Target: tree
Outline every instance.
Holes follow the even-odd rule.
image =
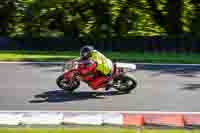
[[[194,8],[193,13],[193,15],[191,27],[193,35],[200,36],[200,26],[199,28],[200,22],[200,1],[198,0],[193,0],[190,2],[192,2],[194,7],[192,8]]]
[[[176,35],[191,31],[195,35],[199,35],[200,13],[200,4],[199,0],[149,0],[77,0],[8,0],[0,1],[0,35],[16,36],[20,35],[39,36],[70,36],[76,38],[82,37],[101,38],[144,36],[150,36],[159,35],[164,32],[170,35]]]
[[[9,33],[10,28],[12,28],[10,24],[12,20],[11,18],[13,17],[16,10],[15,1],[11,0],[8,0],[4,1],[0,1],[0,35],[8,35]]]
[[[132,19],[130,22],[130,18],[132,15],[130,12],[129,10],[133,5],[136,1],[134,0],[128,0],[123,4],[122,4],[120,9],[119,14],[116,19],[115,24],[114,22],[113,28],[115,32],[117,35],[117,37],[127,36],[128,32],[128,31],[133,27],[129,25],[133,25],[135,19]],[[136,16],[134,13],[133,16],[135,16],[136,18]]]
[[[157,2],[153,0],[147,0],[149,4],[151,15],[156,23],[163,27],[168,34],[179,34],[183,32],[183,24],[181,20],[182,14],[183,1],[181,0],[170,0],[161,2],[160,4],[164,4],[164,8],[159,10],[158,7],[158,2]],[[163,11],[164,13],[164,14],[162,13]]]

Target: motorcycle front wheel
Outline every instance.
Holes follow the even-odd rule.
[[[128,93],[129,93],[134,89],[137,87],[137,82],[135,78],[131,76],[127,75],[122,75],[118,76],[118,77],[114,79],[114,83],[113,87],[117,90],[121,92]]]
[[[64,74],[60,75],[56,80],[56,82],[59,88],[63,89],[63,90],[68,92],[72,92],[80,86],[80,81],[78,80],[68,80],[64,79]]]

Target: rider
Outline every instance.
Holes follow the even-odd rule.
[[[104,77],[108,77],[111,76],[113,68],[113,64],[111,60],[106,57],[101,53],[99,51],[95,50],[93,46],[86,45],[84,46],[80,49],[80,59],[83,60],[88,60],[93,62],[95,62],[87,66],[83,69],[81,70],[82,74],[87,74],[85,75],[97,73],[100,74],[100,75],[97,80],[94,80],[94,84],[99,83],[105,82],[106,78]]]

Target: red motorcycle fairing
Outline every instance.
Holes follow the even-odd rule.
[[[105,88],[107,84],[107,83],[110,79],[109,78],[104,76],[105,77],[102,76],[97,78],[96,79],[89,82],[89,86],[93,89],[96,90],[100,88]]]
[[[88,65],[83,64],[79,64],[77,69],[73,69],[69,71],[64,73],[64,78],[67,79],[73,79],[75,73],[78,73],[79,77],[80,75],[81,80],[82,80],[88,84],[93,90],[97,90],[97,89],[106,87],[107,82],[110,80],[110,77],[105,77],[107,76],[102,75],[98,72],[96,70],[96,63],[91,63],[93,64],[86,64]]]

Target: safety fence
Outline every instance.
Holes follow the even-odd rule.
[[[199,126],[200,124],[200,113],[186,113],[154,112],[89,112],[85,111],[81,112],[61,112],[41,111],[37,111],[29,112],[31,111],[23,112],[8,112],[4,111],[6,112],[0,112],[0,125],[65,125],[69,124],[86,125],[106,125],[106,124],[110,125],[131,126],[141,127],[150,125],[167,126],[178,127],[195,126]]]
[[[145,37],[123,38],[116,38],[100,40],[88,40],[80,41],[79,39],[75,39],[67,37],[53,38],[41,38],[43,37],[37,38],[26,37],[16,38],[0,37],[0,50],[30,50],[43,51],[41,50],[48,51],[77,51],[85,44],[89,44],[93,45],[98,49],[104,51],[124,51],[124,52],[128,51],[141,52],[166,52],[187,53],[199,53],[200,49],[200,39],[196,37],[186,37],[182,36],[180,37]]]

